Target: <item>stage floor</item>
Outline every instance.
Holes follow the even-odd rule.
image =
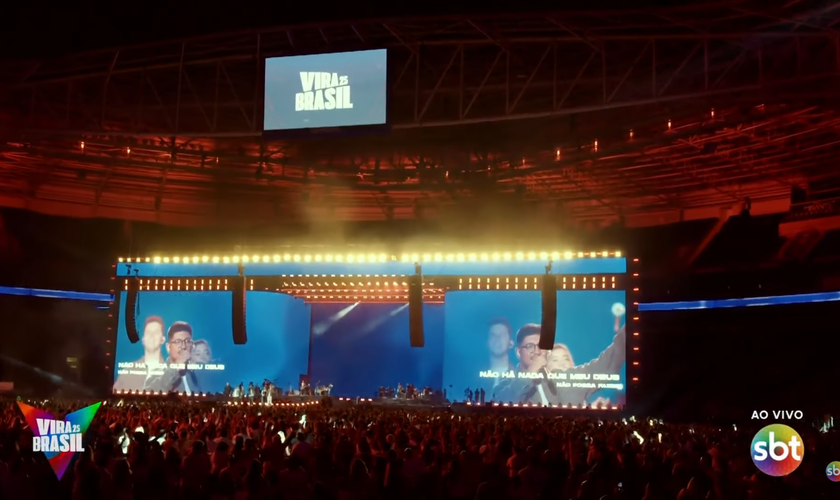
[[[326,408],[343,409],[355,407],[372,407],[394,409],[425,411],[444,411],[462,415],[471,414],[506,414],[574,417],[621,418],[625,413],[625,408],[581,409],[555,408],[535,406],[509,406],[490,403],[478,404],[445,401],[437,402],[426,400],[411,400],[387,398],[349,398],[330,396],[286,396],[271,403],[261,402],[253,402],[247,399],[226,397],[221,395],[195,396],[176,396],[125,395],[120,399],[151,401],[167,398],[173,400],[181,400],[195,404],[215,405],[302,407],[317,405]]]

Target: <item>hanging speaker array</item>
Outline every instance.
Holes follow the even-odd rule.
[[[408,277],[409,313],[409,323],[410,343],[411,347],[425,347],[425,342],[423,316],[423,279],[420,273]]]
[[[557,275],[547,274],[543,277],[542,290],[542,317],[539,344],[539,348],[543,350],[552,350],[555,343],[557,304]]]
[[[247,289],[245,276],[240,275],[232,278],[232,328],[234,344],[242,345],[247,343],[246,312],[246,295]]]
[[[126,299],[124,305],[124,318],[125,328],[128,338],[131,343],[137,343],[140,339],[137,328],[136,317],[137,303],[140,286],[140,282],[138,278],[135,277],[127,279],[127,288]]]

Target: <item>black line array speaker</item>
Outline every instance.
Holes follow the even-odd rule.
[[[547,274],[543,277],[542,296],[542,317],[539,344],[539,348],[543,350],[552,350],[555,342],[557,303],[557,277],[552,274]]]
[[[136,322],[136,315],[138,295],[140,286],[138,277],[128,278],[128,289],[126,294],[126,298],[124,306],[124,319],[127,336],[131,343],[136,343],[140,340]]]
[[[245,276],[237,276],[232,279],[232,328],[234,344],[241,345],[247,343],[246,312],[246,295],[247,289]]]
[[[408,276],[409,317],[409,323],[410,343],[411,347],[424,347],[425,343],[424,333],[423,312],[423,279],[421,275]]]

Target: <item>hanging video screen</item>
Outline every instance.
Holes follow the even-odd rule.
[[[484,400],[505,403],[533,403],[543,405],[620,405],[625,403],[626,385],[625,291],[557,291],[557,324],[555,342],[552,351],[539,350],[541,311],[541,293],[537,291],[461,291],[447,293],[445,301],[445,325],[443,359],[443,385],[460,400],[467,394],[484,394]]]
[[[387,123],[387,49],[269,58],[265,62],[264,131],[273,131],[382,125]]]
[[[136,317],[140,342],[132,344],[126,335],[123,307],[120,311],[119,326],[116,344],[114,390],[221,394],[226,384],[236,385],[261,384],[267,379],[279,387],[297,387],[299,378],[308,369],[310,307],[301,300],[284,294],[252,291],[246,293],[246,324],[249,341],[243,345],[234,345],[232,333],[232,292],[144,292],[138,294]],[[121,299],[124,305],[126,292],[122,292]]]

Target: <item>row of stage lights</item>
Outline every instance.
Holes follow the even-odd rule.
[[[304,299],[305,301],[312,302],[316,301],[321,302],[330,302],[330,301],[343,303],[350,302],[368,302],[405,303],[409,301],[408,295],[401,296],[395,295],[310,295],[298,293],[292,293],[295,297]],[[446,296],[442,295],[424,295],[424,303],[443,303]]]
[[[248,402],[232,401],[228,401],[227,404],[229,406],[262,406],[267,407],[271,406],[288,407],[300,407],[313,406],[319,404],[317,401],[308,401],[299,403],[285,402],[275,402],[271,403],[265,402]]]
[[[254,402],[246,402],[228,401],[227,404],[237,406],[279,406],[298,407],[316,405],[318,401],[309,401],[300,403],[284,402],[278,402],[270,403],[262,402],[258,403]],[[162,391],[134,390],[116,390],[113,392],[117,395],[146,396],[168,396],[169,393]],[[199,398],[205,398],[211,395],[207,393],[199,393],[189,394],[182,392],[177,393],[178,397]]]
[[[585,405],[541,405],[534,403],[529,404],[525,403],[521,404],[517,403],[490,403],[483,405],[478,403],[466,402],[467,406],[519,407],[524,408],[544,408],[606,410],[619,410],[619,406],[613,406],[593,405],[588,407]],[[319,403],[316,401],[309,401],[300,403],[282,402],[267,403],[228,401],[226,405],[233,406],[267,406],[298,407],[311,406]],[[130,395],[161,396],[168,395],[168,393],[161,391],[131,390],[116,390],[114,394],[121,395]],[[373,402],[373,398],[356,398],[338,397],[338,401],[356,402],[360,403]],[[210,394],[203,393],[190,395],[179,391],[178,396],[183,397],[206,397]]]
[[[283,282],[283,289],[295,293],[304,294],[312,291],[325,292],[333,295],[352,293],[373,294],[386,293],[403,295],[408,293],[407,284],[395,282],[367,282],[331,283],[326,282]],[[228,279],[139,279],[139,290],[152,291],[168,290],[203,291],[228,291]],[[530,279],[524,276],[521,283],[519,277],[487,278],[475,277],[477,278],[459,278],[457,290],[539,290],[537,278]],[[563,276],[558,288],[562,290],[615,289],[617,285],[615,276],[603,276],[597,277],[579,276],[569,277]],[[442,293],[442,288],[434,288],[434,283],[428,283],[425,290],[430,293]],[[252,279],[248,285],[249,290],[256,290]],[[124,289],[129,290],[129,280],[124,281]],[[353,276],[331,276],[341,278]],[[319,276],[305,276],[314,278]]]
[[[482,406],[505,407],[534,408],[574,409],[587,410],[619,410],[620,406],[594,405],[589,406],[583,405],[559,405],[555,404],[551,405],[542,405],[534,403],[500,403],[494,402],[483,405],[479,403],[474,403],[467,401],[466,406]]]
[[[671,119],[668,119],[665,123],[664,132],[669,133],[673,132],[676,130],[684,130],[687,126],[680,126],[674,129],[674,125]],[[600,144],[598,139],[594,139],[590,146],[592,151],[596,153],[599,152],[599,148]],[[555,158],[558,162],[563,159],[562,149],[558,147],[555,150]],[[628,140],[633,141],[635,137],[634,129],[629,129],[627,132]],[[704,116],[715,120],[716,114],[715,109],[711,108],[709,113]],[[766,107],[763,103],[754,107],[759,111],[764,112]]]
[[[170,394],[163,391],[135,390],[115,390],[114,393],[118,395],[153,396],[164,396]],[[183,392],[179,392],[177,396],[206,397],[210,395],[207,393],[198,393],[188,394]]]
[[[238,263],[325,262],[349,263],[420,262],[435,262],[520,261],[553,260],[581,258],[622,258],[622,252],[572,252],[524,252],[464,253],[404,254],[400,256],[384,254],[354,254],[300,255],[300,254],[236,256],[151,257],[140,258],[120,257],[118,263],[164,263],[189,264],[206,263],[223,264]]]
[[[275,291],[279,292],[283,290],[295,293],[304,293],[315,290],[328,293],[364,293],[375,294],[379,293],[408,294],[408,285],[404,281],[401,286],[396,282],[391,283],[387,282],[326,282],[310,282],[283,282],[283,288],[276,288]],[[155,279],[138,279],[138,290],[143,291],[175,290],[194,291],[225,291],[229,289],[228,279],[203,279],[189,278],[167,279],[153,278]],[[434,283],[424,283],[424,292],[433,294],[444,292],[443,288],[434,287]],[[258,290],[252,278],[247,285],[248,290]],[[123,286],[126,291],[130,288],[130,279],[125,279]],[[343,278],[352,276],[331,276]],[[311,278],[318,278],[318,276],[305,276]]]
[[[669,133],[674,130],[673,124],[671,119],[666,120],[665,132]],[[599,152],[599,148],[600,144],[598,139],[594,139],[591,146],[593,152]],[[555,159],[559,162],[562,158],[562,149],[558,147],[555,150]],[[628,133],[628,138],[631,142],[635,137],[634,129],[629,129]],[[715,119],[716,112],[714,108],[711,108],[707,116],[712,119]],[[79,148],[84,152],[86,147],[85,141],[81,141],[79,144]],[[126,155],[131,155],[131,147],[125,147],[124,151]],[[764,111],[765,109],[765,104],[760,104],[754,108]],[[219,158],[215,157],[215,162],[219,163]],[[205,158],[202,158],[202,166],[204,166]],[[523,165],[525,161],[523,158]]]
[[[664,131],[667,133],[674,131],[673,121],[669,118],[666,122]],[[593,152],[598,152],[599,150],[600,144],[598,139],[594,139],[591,146]],[[562,159],[562,148],[555,148],[555,159],[559,161]],[[635,137],[634,128],[627,131],[628,138],[631,142]],[[711,119],[715,119],[716,115],[715,109],[711,108],[709,112],[706,116]],[[79,147],[84,153],[86,146],[85,141],[80,141]],[[765,104],[761,104],[754,107],[761,111],[765,111]],[[124,151],[126,155],[131,155],[131,147],[125,147]],[[215,157],[215,162],[219,163],[219,158]],[[202,166],[204,166],[205,158],[202,158]]]
[[[524,277],[521,285],[518,277],[512,278],[505,278],[503,283],[501,278],[486,278],[476,277],[478,278],[459,278],[458,290],[520,290],[520,285],[522,290],[539,289],[537,278],[532,278]],[[616,276],[611,276],[609,281],[605,275],[600,277],[594,276],[569,277],[563,276],[559,287],[564,290],[569,289],[616,289]]]

